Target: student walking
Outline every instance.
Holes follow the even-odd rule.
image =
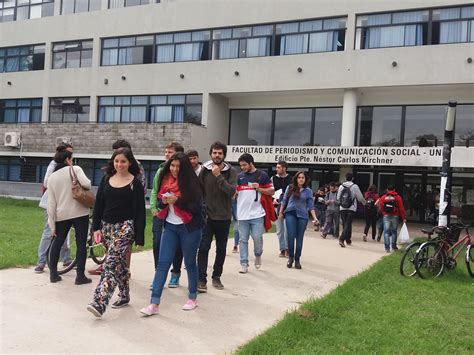
[[[393,251],[398,250],[397,243],[397,232],[399,217],[406,224],[406,214],[402,199],[395,190],[395,186],[391,185],[387,187],[387,192],[380,198],[379,203],[380,210],[383,216],[383,224],[384,242],[385,250],[388,254],[390,251],[390,245]]]
[[[326,210],[327,208],[325,199],[326,193],[326,189],[323,187],[319,187],[315,195],[314,196],[314,204],[316,212],[317,217],[321,224],[321,226],[317,225],[315,227],[315,231],[319,231],[319,229],[324,227],[325,222]]]
[[[367,239],[369,228],[372,228],[372,240],[375,240],[377,231],[377,223],[378,215],[377,210],[376,203],[379,198],[376,185],[372,184],[365,193],[364,196],[366,203],[364,207],[365,219],[365,225],[363,237],[363,241],[367,243]]]
[[[141,313],[148,316],[158,314],[158,309],[161,302],[162,293],[169,269],[176,253],[177,248],[181,245],[188,278],[188,300],[183,307],[183,310],[194,310],[197,306],[197,294],[198,272],[196,258],[204,223],[203,214],[203,200],[201,186],[188,158],[184,153],[176,153],[167,162],[163,168],[157,183],[157,207],[161,209],[157,217],[164,222],[158,263],[153,280],[150,304],[142,309]]]
[[[339,239],[339,244],[341,247],[345,247],[345,242],[348,246],[352,244],[352,223],[353,217],[357,209],[357,201],[358,201],[365,205],[366,202],[361,192],[359,187],[353,181],[353,174],[349,172],[346,175],[346,181],[340,186],[338,190],[337,199],[340,205],[340,213],[342,221],[343,226],[343,230]]]
[[[71,227],[74,226],[77,249],[76,255],[77,265],[77,274],[75,282],[76,285],[91,283],[90,279],[84,275],[86,259],[86,244],[88,231],[89,213],[89,209],[73,198],[72,189],[72,176],[77,176],[77,180],[84,189],[91,189],[91,183],[79,166],[73,166],[72,157],[72,151],[66,150],[56,153],[54,160],[57,164],[54,171],[49,178],[47,186],[48,192],[48,221],[53,239],[50,251],[50,282],[55,283],[62,280],[57,271],[57,266],[61,249],[69,232]]]
[[[279,219],[284,219],[288,233],[288,244],[289,256],[287,264],[288,269],[292,267],[295,261],[295,269],[302,269],[300,259],[302,252],[304,234],[308,223],[308,211],[313,218],[313,225],[317,225],[319,222],[316,215],[315,210],[312,191],[309,187],[309,180],[305,172],[299,171],[294,176],[291,184],[286,190],[281,204],[281,208],[279,214]],[[296,242],[296,251],[295,249]]]
[[[285,161],[279,161],[276,165],[276,173],[271,179],[272,183],[274,187],[275,191],[281,190],[280,195],[273,199],[273,203],[275,207],[275,212],[278,216],[281,207],[280,204],[285,192],[287,187],[291,184],[291,176],[287,173],[287,169],[288,165]],[[280,251],[279,257],[288,257],[288,249],[287,232],[285,222],[281,219],[277,219],[275,224],[276,228],[276,234],[278,238]]]
[[[203,190],[207,218],[199,248],[198,259],[199,277],[198,292],[207,292],[207,272],[209,251],[212,243],[212,238],[215,237],[216,247],[216,254],[213,267],[212,280],[212,286],[220,290],[225,288],[221,281],[226,254],[227,244],[232,215],[232,199],[236,191],[236,173],[229,163],[224,161],[227,151],[227,146],[220,142],[216,142],[211,145],[209,152],[211,160],[204,163],[199,177]]]
[[[242,172],[237,176],[237,216],[239,224],[239,243],[241,268],[240,273],[244,274],[248,272],[249,263],[248,256],[248,243],[250,235],[254,243],[255,266],[258,270],[262,266],[263,242],[263,235],[266,222],[265,217],[268,221],[271,217],[266,214],[274,214],[273,206],[269,209],[265,209],[262,204],[262,196],[269,196],[270,200],[275,191],[269,177],[266,173],[255,168],[253,156],[247,153],[243,153],[238,160]]]
[[[340,213],[339,202],[337,199],[337,194],[338,188],[336,183],[332,182],[329,185],[329,192],[325,195],[326,213],[326,220],[320,237],[326,238],[327,235],[333,233],[334,238],[339,238]]]
[[[102,274],[93,296],[93,301],[87,306],[87,310],[97,317],[101,317],[104,313],[116,287],[118,287],[119,292],[117,301],[113,303],[112,308],[122,308],[130,303],[129,280],[129,268],[127,262],[127,254],[133,242],[140,247],[144,245],[145,216],[145,200],[143,187],[138,177],[140,172],[137,162],[129,148],[119,148],[114,151],[106,169],[106,173],[101,182],[98,189],[96,201],[93,212],[93,227],[95,241],[103,240],[108,249]]]

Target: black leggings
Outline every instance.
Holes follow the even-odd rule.
[[[374,210],[373,214],[372,212],[366,212],[365,215],[365,222],[364,235],[367,235],[370,227],[372,228],[372,239],[375,239],[376,234],[377,220],[377,214]]]
[[[77,274],[84,274],[87,250],[86,244],[87,240],[89,216],[87,215],[80,217],[56,222],[56,236],[53,240],[50,252],[50,268],[52,274],[56,273],[61,248],[64,243],[71,226],[74,226],[75,232],[75,237],[77,249],[76,254],[77,270]]]

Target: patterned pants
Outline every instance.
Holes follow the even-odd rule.
[[[126,261],[126,255],[129,248],[133,241],[134,231],[132,220],[128,220],[121,223],[111,224],[102,221],[102,232],[104,239],[104,243],[107,247],[107,254],[104,265],[104,270],[101,275],[101,278],[94,293],[93,299],[93,303],[97,306],[104,312],[113,294],[116,287],[120,290],[118,295],[120,299],[129,299],[129,280],[128,276],[129,270]]]

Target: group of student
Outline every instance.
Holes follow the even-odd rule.
[[[158,314],[164,287],[171,268],[168,288],[178,287],[181,274],[181,266],[184,261],[188,278],[188,298],[182,310],[194,310],[197,306],[197,294],[207,292],[207,273],[209,252],[212,240],[216,240],[216,252],[211,279],[213,288],[220,290],[225,288],[221,280],[226,256],[227,242],[232,219],[234,220],[235,240],[233,251],[240,253],[240,274],[249,272],[249,238],[253,239],[253,260],[256,270],[262,267],[263,235],[275,223],[280,246],[280,257],[288,257],[287,267],[300,269],[304,234],[310,218],[314,226],[319,226],[323,220],[322,236],[332,233],[339,238],[340,246],[351,245],[351,223],[357,199],[365,204],[375,197],[362,196],[358,187],[352,181],[352,174],[347,174],[347,181],[338,187],[331,183],[328,191],[324,196],[325,212],[323,216],[315,204],[309,178],[305,172],[299,170],[292,178],[288,175],[286,162],[278,162],[276,175],[270,178],[266,172],[256,169],[253,156],[246,153],[239,157],[240,174],[226,161],[227,145],[216,141],[209,148],[210,160],[201,164],[196,150],[185,151],[181,144],[173,142],[165,147],[165,159],[154,176],[150,199],[150,210],[153,216],[153,242],[154,274],[150,288],[151,292],[150,303],[139,312],[147,316]],[[146,180],[143,168],[135,158],[128,141],[120,140],[114,143],[112,156],[104,170],[104,175],[98,187],[92,219],[92,228],[95,240],[104,244],[107,249],[105,264],[89,273],[100,274],[100,279],[87,310],[97,317],[103,315],[117,287],[119,294],[111,308],[120,308],[129,304],[130,255],[133,243],[140,249],[145,243],[145,208]],[[89,209],[72,197],[73,175],[84,189],[90,189],[91,183],[80,167],[72,164],[72,145],[60,145],[45,177],[45,193],[41,202],[47,206],[45,214],[46,222],[39,248],[39,261],[35,271],[44,271],[45,247],[48,238],[53,238],[50,257],[50,281],[54,283],[62,280],[56,269],[59,261],[67,262],[68,256],[60,254],[72,225],[76,233],[77,255],[77,273],[75,284],[88,284],[92,280],[85,276],[86,244],[88,229]],[[387,216],[391,213],[384,201],[390,192],[374,201]],[[394,223],[384,215],[384,231],[390,231]],[[343,231],[339,237],[339,214],[343,223]],[[395,196],[396,203],[402,200]]]

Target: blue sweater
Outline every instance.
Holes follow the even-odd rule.
[[[285,212],[295,211],[298,218],[308,219],[308,211],[314,210],[314,206],[313,195],[312,190],[308,187],[303,189],[300,193],[300,198],[296,198],[292,193],[290,197],[288,197],[289,193],[289,186],[284,193],[283,203],[285,207]]]

